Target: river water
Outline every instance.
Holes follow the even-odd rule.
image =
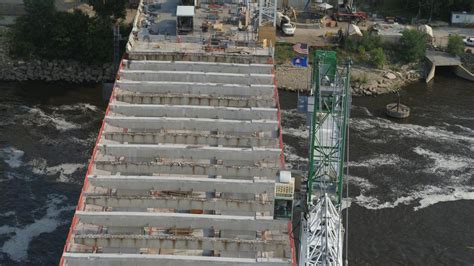
[[[407,87],[401,92],[402,102],[412,108],[412,117],[401,121],[389,119],[383,115],[383,107],[396,99],[393,95],[354,98],[350,123],[350,152],[349,259],[350,265],[473,265],[474,258],[474,84],[448,76],[441,76],[429,85],[417,83]],[[0,83],[0,265],[54,265],[58,262],[81,187],[87,164],[104,114],[105,106],[99,86],[37,83]],[[296,112],[296,93],[281,92],[285,152],[288,168],[297,168],[306,164],[308,133],[305,129],[305,115]]]

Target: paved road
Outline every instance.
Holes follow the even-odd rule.
[[[277,40],[292,43],[300,43],[298,42],[307,43],[313,46],[325,46],[331,44],[323,37],[328,33],[336,34],[340,28],[344,30],[347,29],[347,23],[343,22],[339,22],[337,27],[323,27],[319,29],[309,29],[297,28],[294,36],[284,36],[280,30],[277,30]],[[435,27],[433,31],[435,38],[435,44],[439,47],[446,47],[448,42],[449,34],[458,34],[464,37],[470,36],[474,38],[474,28],[443,27]],[[465,47],[470,50],[474,53],[474,47]],[[362,30],[366,30],[366,27],[361,27]],[[370,25],[371,21],[367,23]]]
[[[449,36],[451,34],[456,34],[460,35],[464,37],[474,37],[474,28],[468,28],[446,27],[439,27],[433,29],[433,33],[435,37],[435,44],[438,46],[442,47],[446,47],[448,42]],[[474,52],[474,48],[470,47],[465,48],[469,49]]]

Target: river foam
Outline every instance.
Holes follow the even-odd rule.
[[[53,107],[51,108],[55,110],[66,111],[88,111],[99,112],[101,111],[98,107],[91,104],[85,103],[76,103],[78,104],[66,105],[62,105],[57,107]]]
[[[19,261],[26,260],[29,243],[36,237],[44,233],[51,233],[60,225],[69,223],[69,221],[62,221],[58,218],[60,214],[65,211],[70,211],[74,209],[74,206],[60,206],[65,199],[65,196],[49,195],[46,212],[45,216],[39,219],[36,219],[34,222],[23,227],[14,227],[5,225],[0,227],[0,236],[8,238],[0,249],[0,251],[7,254],[12,260]]]
[[[440,127],[434,126],[424,126],[412,124],[405,124],[395,123],[387,119],[379,118],[351,118],[351,128],[357,131],[367,131],[372,129],[376,130],[385,129],[390,131],[383,134],[379,134],[379,138],[386,138],[391,135],[391,136],[399,138],[399,137],[416,138],[426,139],[426,138],[449,142],[458,141],[465,141],[474,146],[474,137],[463,135],[465,134],[457,134]]]
[[[85,164],[69,163],[65,163],[57,165],[51,166],[47,166],[47,161],[42,158],[37,158],[27,163],[32,169],[33,174],[44,175],[59,175],[57,179],[58,182],[67,182],[65,183],[73,182],[72,175],[76,172],[85,169],[86,165]]]
[[[6,147],[1,150],[0,151],[0,158],[2,158],[5,163],[9,165],[8,166],[12,168],[16,168],[20,167],[23,163],[22,158],[24,155],[24,151],[16,149],[17,148],[11,147]]]
[[[461,171],[467,168],[474,168],[474,159],[468,157],[460,156],[449,154],[443,154],[439,153],[420,147],[416,147],[412,150],[417,154],[423,156],[431,160],[433,162],[425,169],[429,172],[446,171]]]
[[[50,125],[54,126],[57,130],[61,131],[65,131],[80,128],[80,125],[67,121],[62,117],[56,114],[50,114],[52,115],[47,114],[39,108],[34,107],[29,109],[29,114],[31,115],[28,120],[24,122],[24,125],[28,126],[32,124],[38,124],[41,126]]]
[[[365,208],[375,210],[389,208],[394,208],[400,205],[414,205],[412,210],[416,211],[438,203],[461,200],[474,200],[474,188],[466,186],[453,187],[453,186],[442,187],[432,186],[427,186],[418,191],[414,191],[405,196],[399,196],[396,200],[392,201],[381,202],[379,199],[373,196],[368,196],[361,194],[354,199],[354,202]]]

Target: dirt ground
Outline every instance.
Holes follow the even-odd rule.
[[[307,43],[312,46],[326,46],[330,44],[330,42],[326,40],[325,36],[329,34],[336,35],[340,28],[344,31],[346,31],[348,26],[348,22],[338,22],[336,27],[331,27],[323,26],[320,28],[316,29],[310,29],[300,28],[297,26],[294,36],[286,36],[280,31],[282,30],[277,29],[277,41],[281,41],[291,43]],[[361,30],[366,30],[371,24],[369,21],[365,26],[360,26]]]
[[[324,38],[328,33],[335,34],[341,29],[345,32],[349,24],[345,22],[338,22],[337,27],[324,27],[317,29],[311,29],[297,28],[294,36],[285,36],[281,31],[277,29],[277,40],[294,44],[297,43],[307,43],[312,46],[326,46],[332,44]],[[447,47],[448,38],[450,34],[458,34],[464,37],[474,37],[474,28],[447,27],[434,27],[433,31],[435,38],[435,44],[439,47]],[[366,30],[369,27],[375,22],[369,20],[364,27],[361,27],[362,30]],[[474,47],[466,47],[466,49],[470,49],[474,53]]]
[[[84,0],[56,0],[56,5],[58,9],[58,10],[67,11],[71,11],[75,9],[79,9],[90,16],[93,16],[94,14],[92,7],[85,3],[82,3],[86,1]],[[132,23],[135,17],[137,10],[135,9],[127,9],[126,11],[126,15],[124,23]]]
[[[77,8],[81,10],[85,13],[91,15],[95,15],[91,7],[85,3],[87,0],[56,0],[56,8],[60,11],[71,11]],[[136,9],[127,9],[127,13],[125,23],[132,23],[136,13]],[[23,0],[0,0],[0,4],[6,4],[16,6],[21,6],[23,4]],[[3,20],[9,20],[4,22],[8,25],[12,24],[14,19],[16,17],[12,16],[13,17],[8,16],[8,18]]]

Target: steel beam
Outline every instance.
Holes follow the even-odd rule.
[[[257,177],[265,177],[273,180],[279,171],[279,167],[251,166],[233,166],[217,165],[182,163],[162,163],[140,162],[126,162],[104,161],[95,161],[95,165],[97,169],[105,170],[114,173],[120,173],[124,174],[131,173],[146,175],[151,175],[155,173],[166,174],[193,175],[212,175],[226,177],[241,178],[246,177],[250,178]]]
[[[269,212],[273,213],[273,201],[244,200],[217,198],[206,198],[184,197],[158,196],[120,196],[98,195],[86,195],[86,203],[89,204],[107,207],[120,208],[159,208],[166,209],[189,210],[193,209],[206,210],[234,211],[257,212]]]
[[[124,68],[128,70],[139,70],[162,71],[185,71],[204,72],[227,73],[254,74],[272,74],[273,65],[269,64],[246,64],[224,63],[205,62],[185,61],[159,61],[149,60],[145,61],[135,60],[124,60],[123,63]]]
[[[116,95],[116,100],[134,104],[156,104],[183,105],[206,106],[241,107],[239,108],[262,107],[268,107],[272,108],[276,106],[275,101],[272,97],[254,96],[256,97],[233,97],[206,95],[199,95],[183,94],[179,95],[175,94],[171,94],[131,93],[132,92],[124,93],[119,89]]]
[[[198,145],[205,145],[231,147],[278,147],[279,143],[278,139],[274,138],[243,136],[219,135],[192,133],[148,133],[130,132],[126,133],[122,132],[104,132],[103,135],[106,139],[123,143],[124,142],[135,144],[158,144],[158,143]]]
[[[76,211],[76,215],[81,223],[99,225],[110,227],[135,227],[139,228],[144,227],[177,228],[186,228],[195,229],[212,228],[216,230],[256,231],[260,231],[273,230],[281,232],[288,232],[288,221],[284,220],[273,220],[273,216],[265,216],[259,217],[227,215],[219,215],[180,213],[150,212],[132,212],[128,211],[106,212],[102,212]]]
[[[178,118],[156,117],[136,117],[106,116],[105,121],[110,125],[123,128],[134,129],[159,130],[165,129],[172,130],[183,130],[206,131],[230,132],[253,133],[251,132],[277,131],[278,127],[278,121],[258,120],[249,121],[231,120],[200,118]]]
[[[196,160],[205,159],[203,160],[211,159],[237,161],[253,161],[258,162],[262,161],[271,162],[277,162],[281,153],[281,149],[273,148],[244,148],[222,147],[199,146],[175,144],[159,144],[155,145],[149,144],[99,144],[98,147],[102,154],[114,156],[139,159],[144,158],[171,158]]]
[[[239,193],[262,194],[269,194],[270,196],[274,194],[275,180],[258,180],[254,181],[247,180],[223,179],[190,177],[168,176],[100,176],[91,175],[87,178],[93,186],[110,188],[115,189],[142,190],[177,191],[213,192],[226,192]]]
[[[267,266],[273,266],[277,265],[286,266],[292,266],[291,259],[260,258],[256,259],[244,258],[221,257],[174,255],[146,254],[118,254],[84,253],[71,253],[67,252],[63,254],[67,266],[156,266],[158,261],[160,266],[181,266],[185,265],[202,266],[246,266],[250,265]]]
[[[134,104],[123,104],[111,103],[109,106],[112,112],[128,116],[145,117],[176,117],[199,118],[225,119],[232,120],[277,120],[277,108],[240,108],[226,107],[204,106],[174,105],[165,105],[143,104],[138,105]]]
[[[148,81],[187,82],[205,83],[232,84],[249,85],[253,84],[266,85],[273,85],[274,78],[273,74],[245,74],[223,73],[206,72],[172,71],[158,71],[136,70],[124,70],[124,69],[119,72],[121,79],[129,80]]]
[[[179,81],[175,82],[163,81],[140,81],[118,80],[116,84],[121,90],[125,90],[133,92],[161,94],[179,94],[206,95],[233,96],[238,97],[266,96],[273,95],[275,87],[273,84],[265,85],[252,84],[248,85],[241,85],[228,83],[224,84],[211,83],[207,82],[203,83],[193,82],[187,82]]]
[[[118,248],[142,248],[165,249],[196,250],[210,250],[240,252],[270,252],[278,250],[284,250],[289,248],[289,240],[252,240],[225,238],[219,238],[184,236],[160,235],[109,235],[95,234],[77,235],[77,233],[74,237],[75,244],[76,243],[88,246]]]

